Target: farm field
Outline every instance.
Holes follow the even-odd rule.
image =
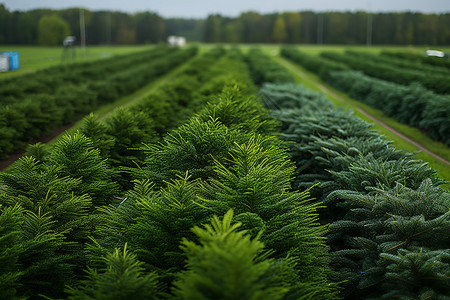
[[[385,123],[403,135],[422,145],[426,145],[427,149],[450,162],[450,148],[434,141],[416,129],[400,123],[386,115],[382,112],[358,101],[353,100],[345,94],[332,88],[309,71],[302,69],[301,75],[296,77],[298,82],[304,84],[311,89],[323,92],[338,106],[343,105],[348,108],[353,109],[358,116],[369,122],[374,122],[356,110],[361,109]],[[41,47],[0,47],[0,50],[15,49],[20,51],[22,68],[19,72],[0,73],[0,79],[4,76],[17,75],[56,65],[61,64],[60,58],[63,50],[61,48]],[[428,48],[420,47],[374,46],[370,47],[363,46],[306,45],[295,47],[303,52],[316,56],[323,52],[330,52],[343,53],[347,51],[357,51],[378,54],[383,51],[405,51],[409,53],[422,54]],[[446,180],[450,180],[450,166],[421,150],[416,146],[399,137],[380,125],[375,124],[375,128],[394,142],[400,148],[413,152],[419,152],[418,157],[430,163],[431,168],[438,170],[439,175]],[[120,46],[116,47],[95,46],[86,48],[87,56],[80,55],[82,49],[77,49],[78,56],[76,62],[103,59],[116,55],[131,53],[149,49],[154,46]],[[277,59],[286,66],[291,68],[292,73],[298,72],[302,67],[291,63],[279,57],[280,46],[263,44],[261,45],[238,45],[244,53],[256,46],[263,49],[264,53]],[[125,100],[112,103],[97,112],[101,115],[112,110],[116,106],[129,100]],[[215,46],[211,44],[193,44],[199,47],[200,53],[207,51]],[[450,47],[443,47],[439,50],[450,52]],[[325,85],[327,89],[321,88]],[[450,189],[450,184],[446,186]]]
[[[350,97],[346,94],[336,90],[328,84],[324,83],[324,79],[303,69],[299,64],[293,66],[286,60],[279,61],[295,72],[300,72],[302,76],[299,81],[307,84],[310,88],[324,92],[334,100],[336,105],[344,105],[349,106],[357,110],[363,110],[364,114],[369,113],[370,117],[363,115],[362,111],[356,113],[361,117],[369,122],[384,123],[407,138],[399,138],[392,134],[392,130],[386,130],[388,126],[375,126],[381,132],[402,146],[403,149],[407,149],[413,152],[422,151],[419,156],[426,161],[430,162],[433,168],[440,170],[442,178],[449,178],[449,171],[448,167],[449,155],[448,146],[432,139],[433,135],[427,136],[418,129],[401,123],[409,122],[410,125],[417,126],[419,122],[413,122],[414,116],[414,111],[412,110],[404,114],[400,123],[387,113],[379,109],[389,107],[389,103],[400,103],[400,100],[387,100],[396,93],[407,99],[413,97],[424,99],[419,101],[433,101],[441,107],[436,109],[434,113],[442,116],[435,115],[436,126],[436,130],[447,130],[448,114],[449,116],[448,108],[450,105],[448,97],[441,97],[432,94],[428,95],[419,96],[419,94],[408,96],[415,88],[408,90],[400,86],[385,87],[384,95],[381,93],[372,95],[360,96],[360,101],[355,101],[357,96]],[[355,74],[353,79],[346,80],[353,83],[349,87],[362,85],[354,79],[360,80],[363,75]],[[449,73],[445,73],[441,77],[444,85],[448,82],[447,78]],[[431,155],[426,151],[430,151],[440,156],[443,160],[437,159]],[[343,52],[343,49],[331,47],[335,53]],[[320,63],[321,58],[316,55],[319,53],[313,52],[312,57],[318,57],[316,60]],[[366,99],[372,98],[372,104],[362,103]],[[425,149],[419,149],[418,145],[426,145]],[[301,49],[301,53],[305,53],[305,55],[312,55]],[[449,135],[447,131],[442,136],[448,138]],[[415,111],[421,113],[422,109],[415,108]],[[387,49],[379,48],[379,52],[386,51]],[[322,53],[331,53],[328,48]],[[366,59],[368,61],[372,60],[370,54]],[[337,78],[346,74],[336,74]],[[344,65],[336,65],[336,67],[342,68]],[[370,91],[370,87],[367,85],[366,90]],[[313,63],[310,68],[315,68]],[[404,141],[410,138],[410,142]],[[405,104],[414,107],[412,104]],[[302,71],[297,70],[300,67]],[[331,68],[335,68],[334,64]],[[416,145],[410,145],[416,143]]]
[[[417,157],[429,163],[431,168],[438,170],[439,176],[447,180],[450,178],[450,166],[426,151],[428,150],[446,160],[450,162],[450,150],[447,146],[433,140],[417,129],[400,123],[386,115],[381,111],[353,99],[347,95],[322,82],[318,76],[299,66],[292,63],[276,55],[275,59],[291,71],[294,75],[298,82],[313,90],[324,93],[337,107],[343,107],[354,110],[356,115],[367,122],[374,124],[374,129],[376,129],[390,140],[394,141],[394,145],[399,148],[415,153]],[[400,137],[383,126],[377,121],[382,122],[402,135],[420,145],[424,146],[426,150],[422,149],[413,143]],[[369,114],[371,118],[364,114],[360,110]],[[449,190],[450,184],[443,186]],[[378,120],[374,122],[373,118]]]
[[[446,140],[446,132],[424,119],[436,132],[430,137],[389,117],[370,104],[346,95],[337,75],[351,76],[347,66],[324,60],[319,48],[308,47],[309,62],[321,66],[320,72],[302,61],[303,47],[245,46],[235,47],[212,45],[176,49],[160,46],[124,50],[122,58],[91,59],[79,64],[56,66],[46,60],[24,74],[5,78],[0,88],[2,105],[0,113],[2,156],[23,149],[27,142],[62,126],[78,122],[75,129],[66,132],[48,144],[37,143],[28,147],[25,155],[0,174],[0,263],[0,290],[9,298],[97,299],[131,295],[137,299],[215,299],[225,293],[228,299],[250,299],[262,294],[267,299],[380,299],[403,295],[410,299],[445,298],[448,290],[448,237],[450,195],[442,183],[450,171],[434,173],[433,168],[441,166],[423,152],[418,160],[415,148],[364,114],[362,110],[401,132],[429,145],[432,138]],[[419,88],[416,95],[429,94],[432,108],[448,98]],[[353,81],[362,79],[371,87],[392,85],[361,75]],[[432,147],[444,157],[448,157],[448,146],[435,140]],[[328,51],[346,55],[344,47],[326,47]],[[377,56],[385,47],[368,51]]]
[[[0,73],[1,78],[18,75],[61,64],[63,55],[63,47],[57,47],[13,46],[6,46],[0,45],[0,51],[16,51],[20,52],[21,66],[20,70],[13,72]],[[67,63],[74,63],[111,57],[111,56],[124,54],[141,51],[155,46],[149,45],[133,45],[131,46],[87,46],[84,54],[81,48],[76,48],[76,60],[67,59]],[[423,47],[374,46],[370,47],[362,46],[353,46],[343,45],[339,46],[331,45],[301,45],[296,47],[309,54],[317,55],[321,52],[328,51],[343,52],[347,50],[362,51],[373,53],[378,53],[384,50],[393,51],[405,51],[418,54],[425,53],[423,52],[429,48]],[[280,46],[276,45],[262,44],[251,45],[241,44],[237,46],[244,51],[256,46],[260,47],[268,53],[279,50]],[[201,52],[215,46],[213,44],[193,43],[192,46],[198,46]],[[450,52],[450,47],[439,47],[439,50]]]
[[[64,49],[61,47],[47,47],[25,46],[15,46],[17,45],[8,46],[0,45],[0,51],[18,51],[20,56],[20,69],[13,72],[6,72],[0,73],[0,79],[7,77],[20,75],[41,69],[62,64],[69,64],[89,61],[107,58],[117,55],[127,54],[140,51],[154,47],[155,46],[135,46],[87,46],[84,51],[79,46],[74,49],[76,57],[72,59],[71,52],[66,59],[63,59]]]

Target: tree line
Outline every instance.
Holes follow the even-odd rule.
[[[188,41],[194,41],[212,43],[240,43],[329,44],[446,45],[450,44],[450,13],[438,14],[427,14],[415,12],[404,12],[370,13],[361,11],[353,12],[317,12],[309,11],[263,14],[256,12],[245,12],[237,17],[229,17],[216,14],[210,15],[205,19],[163,18],[156,13],[147,11],[133,14],[115,11],[92,11],[84,9],[83,11],[87,44],[140,44],[165,42],[169,35],[181,35],[186,37]],[[0,3],[0,44],[45,45],[60,45],[64,37],[68,35],[80,36],[80,8],[73,8],[61,10],[39,9],[27,11],[10,11]]]

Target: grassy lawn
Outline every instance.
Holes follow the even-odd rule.
[[[74,48],[75,58],[68,57],[63,61],[63,53],[64,51],[62,47],[49,47],[27,46],[6,46],[0,45],[0,51],[18,51],[20,58],[20,70],[0,73],[0,79],[12,76],[15,76],[35,71],[39,69],[45,68],[61,64],[68,64],[100,59],[110,57],[116,55],[125,54],[144,50],[154,46],[147,45],[129,46],[87,46],[84,50],[79,47]]]

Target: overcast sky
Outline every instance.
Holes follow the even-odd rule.
[[[151,11],[156,12],[165,17],[186,17],[203,18],[212,13],[218,13],[228,16],[237,16],[242,12],[251,10],[263,13],[275,12],[308,10],[321,11],[345,11],[368,10],[377,12],[384,11],[415,11],[431,13],[437,13],[450,12],[450,0],[229,0],[223,1],[215,0],[127,0],[123,1],[111,0],[0,0],[9,10],[28,10],[38,8],[48,8],[59,9],[73,7],[82,7],[92,10],[116,10],[131,13],[142,11]]]

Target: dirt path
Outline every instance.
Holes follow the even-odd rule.
[[[386,124],[380,120],[371,115],[362,109],[357,107],[352,108],[356,110],[371,120],[377,123],[392,133],[423,151],[444,163],[450,165],[449,161],[431,151],[420,144],[402,134]],[[344,103],[347,103],[347,101],[331,90],[329,89],[319,82],[313,82],[308,79],[308,81],[318,87],[320,91],[326,94],[330,95],[336,99]],[[308,75],[300,69],[288,62],[282,58],[278,57],[278,61],[290,70],[302,78],[307,79]]]
[[[34,139],[34,140],[30,142],[30,144],[34,144],[40,142],[42,143],[46,143],[63,133],[67,130],[71,128],[73,124],[68,124],[70,125],[67,125],[57,129],[51,133],[43,137]],[[18,159],[24,155],[26,151],[24,150],[11,155],[11,156],[4,160],[0,160],[0,170],[3,170],[9,166]]]
[[[438,155],[434,153],[418,143],[402,134],[397,131],[380,120],[367,113],[367,112],[360,108],[356,107],[353,108],[368,118],[377,123],[394,134],[425,152],[431,155],[444,163],[450,166],[450,162]],[[327,88],[321,84],[319,82],[318,86],[324,93],[332,95],[335,98],[341,101],[345,102],[345,99],[343,99],[338,95],[331,91]]]

